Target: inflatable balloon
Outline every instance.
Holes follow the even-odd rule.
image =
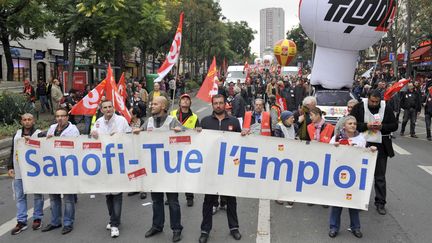
[[[263,63],[265,68],[268,69],[273,63],[274,57],[271,55],[264,55],[263,58]]]
[[[262,63],[262,58],[255,58],[254,60],[254,64],[257,65],[261,65]]]
[[[299,16],[301,25],[303,29],[308,36],[317,46],[312,70],[311,85],[319,85],[329,89],[339,89],[345,87],[351,88],[352,86],[359,50],[363,50],[369,47],[378,41],[388,30],[396,12],[396,2],[393,0],[376,0],[372,1],[356,0],[331,0],[333,1],[302,0],[300,3]]]
[[[291,40],[287,40],[285,39],[277,42],[274,47],[274,54],[278,62],[281,66],[288,66],[288,65],[294,58],[297,52],[297,48],[295,43]]]

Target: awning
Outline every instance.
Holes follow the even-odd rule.
[[[428,52],[432,47],[430,44],[429,46],[427,46],[421,47],[414,51],[411,55],[411,59],[412,61],[417,60],[419,60],[421,57],[422,56]]]

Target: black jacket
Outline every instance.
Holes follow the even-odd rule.
[[[391,132],[395,132],[398,128],[398,122],[395,117],[392,109],[390,106],[386,105],[384,116],[382,123],[382,127],[381,131],[382,135],[382,144],[374,143],[368,143],[369,146],[376,146],[378,149],[378,157],[394,157],[394,152],[392,142],[389,136]],[[357,130],[360,132],[364,132],[368,130],[367,125],[364,121],[364,106],[363,101],[354,106],[350,114],[354,116],[357,120]],[[379,110],[379,107],[374,109],[370,110],[372,114],[377,114]]]
[[[225,113],[225,118],[221,121],[216,117],[214,113],[212,115],[205,117],[201,120],[201,127],[204,129],[215,130],[226,131],[237,132],[241,132],[241,129],[240,124],[238,119]]]
[[[401,108],[407,110],[412,108],[419,112],[421,111],[421,100],[420,96],[418,92],[414,90],[414,91],[411,92],[409,91],[402,93],[401,94]]]

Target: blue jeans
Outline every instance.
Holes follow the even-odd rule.
[[[107,206],[109,213],[110,218],[110,222],[109,222],[112,227],[119,227],[119,226],[121,222],[122,202],[122,193],[118,194],[114,194],[116,195],[110,194],[106,195],[106,200]]]
[[[40,102],[41,104],[41,108],[42,112],[45,112],[45,107],[49,112],[50,108],[50,107],[47,96],[39,96]]]
[[[158,193],[160,192],[154,193],[152,191],[151,196],[153,203],[153,222],[152,227],[158,230],[162,231],[164,226],[165,215],[164,206],[164,193]],[[170,216],[170,221],[171,229],[175,232],[181,232],[183,228],[181,224],[181,214],[180,207],[178,199],[178,193],[166,193],[167,198],[169,206]]]
[[[339,207],[331,207],[330,220],[330,230],[334,230],[338,232],[340,228],[340,219],[341,213],[343,208]],[[350,227],[353,230],[360,229],[360,224],[359,211],[360,210],[356,209],[349,208],[350,222],[351,220]]]
[[[14,188],[16,201],[17,213],[17,221],[23,223],[27,224],[27,217],[28,219],[27,210],[27,196],[28,195],[24,194],[23,187],[22,179],[14,179]],[[34,207],[33,220],[38,219],[42,219],[43,215],[43,211],[44,199],[42,194],[34,194]]]
[[[75,200],[74,195],[76,194],[63,194],[64,208],[63,225],[66,226],[73,226],[74,221],[75,209]],[[51,206],[51,210],[52,216],[51,221],[51,225],[56,226],[57,226],[61,225],[62,211],[62,202],[60,194],[49,194],[50,198]]]

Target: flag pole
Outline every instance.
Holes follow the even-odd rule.
[[[174,110],[174,106],[176,94],[176,91],[177,81],[179,77],[179,71],[180,55],[176,64],[177,67],[176,68],[175,82],[173,95],[172,96],[172,101],[171,110]]]

